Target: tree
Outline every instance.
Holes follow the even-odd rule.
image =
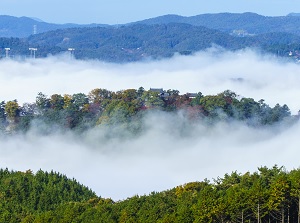
[[[289,208],[290,204],[289,205],[290,197],[290,189],[291,185],[286,173],[282,172],[280,174],[275,177],[272,181],[270,185],[269,193],[270,193],[268,204],[269,211],[273,212],[273,216],[274,216],[276,220],[281,220],[282,223],[286,222],[285,221],[285,214],[286,210],[289,212]],[[288,220],[289,218],[289,213],[288,214]]]
[[[50,107],[55,110],[62,110],[64,106],[64,100],[63,96],[62,96],[58,94],[55,94],[51,95],[49,103],[50,103]]]
[[[5,111],[7,115],[8,118],[13,121],[16,121],[16,118],[19,116],[20,112],[20,108],[17,101],[15,100],[13,101],[8,101],[5,106]]]
[[[252,216],[258,221],[256,222],[261,223],[261,219],[268,213],[266,213],[267,207],[266,203],[267,197],[267,191],[262,179],[256,172],[252,176],[252,184],[250,188],[249,189],[249,204],[248,202],[249,207],[254,215]]]
[[[71,109],[72,105],[72,96],[67,94],[66,93],[63,97],[64,101],[64,105],[63,108],[66,109]]]
[[[142,96],[145,91],[146,90],[142,87],[139,87],[138,91],[137,89],[137,96],[140,97]]]
[[[250,119],[252,120],[259,117],[259,111],[260,107],[258,102],[257,102],[252,98],[242,98],[235,106],[238,112],[238,118],[242,120],[246,119]]]
[[[220,113],[224,112],[227,103],[225,99],[222,95],[207,95],[209,96],[205,96],[200,99],[200,105],[202,105],[207,115],[213,118],[216,118],[220,116]]]
[[[3,130],[5,125],[6,118],[5,109],[5,102],[3,101],[1,102],[0,103],[0,130]]]
[[[209,184],[208,185],[202,188],[199,192],[197,196],[197,202],[193,207],[193,213],[195,221],[195,222],[200,223],[205,222],[210,223],[214,222],[214,221],[216,217],[216,212],[219,212],[214,208],[218,208],[216,204],[218,200],[218,196],[217,189],[212,186],[214,185]]]
[[[112,95],[112,92],[105,89],[97,88],[95,89],[94,89],[88,94],[88,98],[91,104],[92,103],[96,103],[100,105],[105,101],[103,100],[111,99]]]
[[[165,103],[164,102],[163,100],[157,92],[149,91],[145,91],[141,97],[144,102],[145,106],[148,108],[158,108],[158,109],[163,107]]]
[[[120,99],[126,102],[130,102],[136,99],[137,99],[138,95],[136,90],[134,89],[128,89],[126,90],[118,92],[120,93]]]
[[[87,107],[87,106],[89,103],[88,98],[85,94],[81,93],[76,93],[78,94],[73,94],[72,97],[72,103],[74,107],[75,110],[79,111],[84,110],[82,111],[86,111]]]
[[[194,106],[200,105],[200,100],[203,96],[204,95],[200,92],[198,92],[196,96],[196,97],[191,100],[191,105]]]
[[[3,102],[0,102],[0,119],[3,120],[4,120],[6,116],[5,111],[5,101],[1,101]]]
[[[36,98],[36,104],[42,114],[46,111],[47,111],[48,108],[50,108],[50,101],[48,97],[47,99],[47,96],[41,92],[39,92],[37,97]]]
[[[37,107],[35,103],[23,103],[23,104],[20,109],[20,116],[32,116],[32,117],[37,114]]]
[[[291,195],[294,200],[296,200],[297,206],[296,211],[297,209],[297,223],[300,223],[300,169],[295,169],[290,172],[289,176],[291,183]]]
[[[290,114],[291,114],[289,109],[287,105],[285,104],[282,106],[281,106],[278,104],[277,104],[273,107],[275,108],[272,108],[269,121],[271,122],[269,123],[272,123],[277,122],[282,120],[286,117],[290,116]]]

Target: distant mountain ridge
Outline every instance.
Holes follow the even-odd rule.
[[[300,13],[290,13],[286,16],[300,16]]]
[[[33,34],[34,34],[34,25],[36,28],[36,33],[41,33],[54,30],[78,27],[96,27],[98,26],[105,27],[109,25],[101,24],[89,24],[85,25],[73,24],[70,23],[66,24],[57,24],[49,23],[41,21],[37,21],[40,20],[36,18],[22,17],[17,17],[5,15],[0,15],[0,37],[15,37],[22,38],[27,37]]]
[[[254,13],[247,12],[245,13],[226,13],[208,14],[204,14],[193,16],[187,17],[175,15],[166,15],[140,21],[136,22],[132,24],[164,24],[176,22],[177,23],[185,23],[190,24],[196,26],[204,26],[208,28],[215,29],[219,30],[224,32],[231,33],[235,30],[239,30],[241,29],[245,30],[249,33],[258,34],[273,32],[282,32],[291,33],[295,34],[300,35],[300,16],[275,16],[277,17],[264,16]]]
[[[126,62],[170,57],[176,54],[188,55],[208,48],[212,46],[217,46],[227,50],[237,50],[247,48],[253,48],[280,56],[288,56],[292,55],[300,60],[300,17],[295,16],[273,17],[267,17],[252,13],[235,14],[231,13],[221,13],[217,14],[206,14],[189,17],[174,15],[168,15],[128,24],[115,26],[96,24],[85,25],[69,24],[58,25],[42,22],[26,17],[19,18],[7,16],[0,16],[0,33],[5,33],[8,37],[0,37],[0,58],[6,56],[5,48],[10,48],[10,57],[28,57],[29,49],[33,47],[38,49],[36,53],[36,57],[46,57],[50,54],[54,55],[68,51],[68,48],[75,48],[74,57],[80,59],[98,59],[113,62]],[[37,34],[31,36],[34,26],[37,26]],[[12,37],[16,30],[21,37]]]
[[[140,24],[127,25],[121,26],[72,28],[55,30],[30,36],[27,38],[0,38],[0,57],[5,57],[5,48],[11,48],[10,52],[10,56],[15,57],[25,57],[30,55],[29,48],[34,47],[38,49],[36,53],[36,57],[46,57],[50,54],[55,55],[60,53],[67,52],[69,48],[75,48],[74,55],[76,59],[97,59],[112,62],[126,62],[170,57],[176,54],[181,54],[188,55],[215,46],[228,50],[237,50],[247,48],[255,48],[265,52],[274,53],[279,56],[288,56],[291,51],[300,50],[300,36],[294,34],[284,33],[268,33],[251,36],[239,37],[214,29],[210,29],[202,26],[195,26],[183,23],[169,23],[167,24],[156,24],[152,25]]]
[[[149,25],[175,23],[184,23],[196,26],[203,26],[211,29],[215,29],[227,33],[234,34],[236,30],[251,34],[259,34],[275,32],[285,32],[300,35],[300,13],[291,13],[286,16],[265,16],[249,12],[243,13],[226,13],[204,14],[186,17],[187,16],[173,15],[165,15],[157,17],[134,22],[122,25],[144,24]],[[70,23],[66,24],[56,24],[39,21],[39,19],[26,17],[16,17],[4,15],[0,15],[0,37],[18,37],[20,38],[27,37],[34,34],[33,26],[36,26],[36,32],[41,33],[59,29],[86,27],[107,27],[110,25],[104,24],[87,24],[83,25]]]

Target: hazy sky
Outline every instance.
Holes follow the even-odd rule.
[[[32,0],[0,0],[0,14],[4,15],[36,17],[47,22],[60,23],[94,23],[117,24],[126,23],[162,15],[167,14],[177,14],[185,16],[189,16],[206,13],[233,12],[255,12],[259,14],[272,16],[285,15],[291,12],[300,12],[300,1],[298,0],[212,0],[208,1],[200,0],[154,0],[150,1],[136,0],[129,0],[125,1],[117,0],[87,0],[83,1],[75,0],[54,0],[50,1]]]

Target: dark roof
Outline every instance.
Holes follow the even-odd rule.
[[[197,97],[199,95],[196,93],[187,93],[187,96],[190,97]]]
[[[163,88],[150,88],[150,91],[154,92],[163,93],[163,91],[164,93]]]

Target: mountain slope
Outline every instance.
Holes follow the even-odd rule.
[[[55,24],[38,21],[35,19],[30,18],[26,17],[19,17],[21,18],[10,16],[4,15],[0,15],[0,37],[27,37],[30,35],[34,34],[34,25],[36,28],[36,33],[41,33],[53,30],[77,27],[89,27],[102,26],[106,26],[108,25],[100,24],[90,24],[86,25],[70,24]]]
[[[124,26],[117,28],[104,28],[100,27],[94,28],[90,28],[59,30],[29,37],[29,42],[32,44],[57,46],[66,49],[70,47],[76,48],[76,56],[83,58],[99,58],[111,60],[135,60],[150,57],[156,58],[170,56],[177,52],[187,51],[192,52],[198,51],[212,46],[213,43],[229,49],[236,49],[241,47],[241,43],[240,39],[233,37],[221,32],[203,27],[197,27],[186,24],[177,24],[173,23],[165,25],[140,25]]]
[[[37,35],[31,36],[28,40],[30,45],[58,47],[65,50],[70,47],[75,48],[75,56],[78,58],[94,58],[110,61],[118,62],[135,61],[147,58],[157,58],[173,56],[176,53],[185,54],[189,54],[217,45],[229,50],[235,50],[247,47],[263,48],[267,47],[270,51],[279,52],[276,47],[280,45],[280,49],[283,55],[290,50],[289,45],[293,44],[297,46],[300,41],[300,37],[296,35],[284,33],[273,33],[257,35],[252,37],[246,37],[242,38],[233,36],[220,31],[203,27],[180,23],[168,23],[170,24],[152,25],[136,24],[131,26],[113,27],[77,28],[53,31]]]
[[[286,16],[277,16],[273,17],[260,15],[248,12],[246,13],[227,13],[207,14],[203,14],[187,17],[176,15],[166,15],[135,22],[134,23],[124,24],[130,26],[133,24],[144,24],[151,25],[158,24],[181,23],[185,23],[196,26],[203,26],[232,34],[236,30],[243,30],[250,34],[257,34],[273,32],[285,32],[300,35],[300,16],[293,16],[297,13],[292,13]],[[40,21],[26,17],[21,17],[19,18],[11,16],[2,15],[0,18],[0,37],[26,37],[33,34],[33,26],[36,26],[36,32],[41,33],[53,30],[60,29],[80,27],[94,27],[98,26],[103,27],[108,27],[108,25],[102,24],[88,24],[84,25],[74,24],[53,24]]]
[[[204,14],[188,17],[179,16],[175,15],[168,15],[135,22],[141,24],[166,24],[172,22],[176,22],[185,23],[197,26],[203,26],[214,29],[230,33],[234,30],[245,30],[249,33],[254,34],[258,34],[272,32],[285,32],[300,35],[300,17],[296,16],[282,16],[272,17],[264,16],[253,13],[228,13],[208,14]]]
[[[45,57],[50,54],[54,55],[60,53],[68,51],[68,48],[75,48],[74,54],[77,59],[98,59],[113,62],[125,62],[142,60],[147,59],[155,59],[169,57],[177,53],[182,54],[191,54],[208,48],[216,45],[228,50],[236,50],[250,47],[277,54],[283,56],[287,56],[290,51],[294,51],[300,49],[300,36],[294,34],[284,33],[266,33],[253,36],[239,37],[222,32],[214,29],[210,29],[202,26],[197,26],[181,23],[170,23],[166,24],[157,24],[153,25],[137,24],[128,26],[112,27],[93,27],[62,29],[47,32],[30,36],[27,38],[0,38],[0,57],[5,57],[5,52],[4,48],[11,47],[10,56],[15,57],[25,57],[30,55],[28,48],[33,47],[37,48],[36,57]]]

